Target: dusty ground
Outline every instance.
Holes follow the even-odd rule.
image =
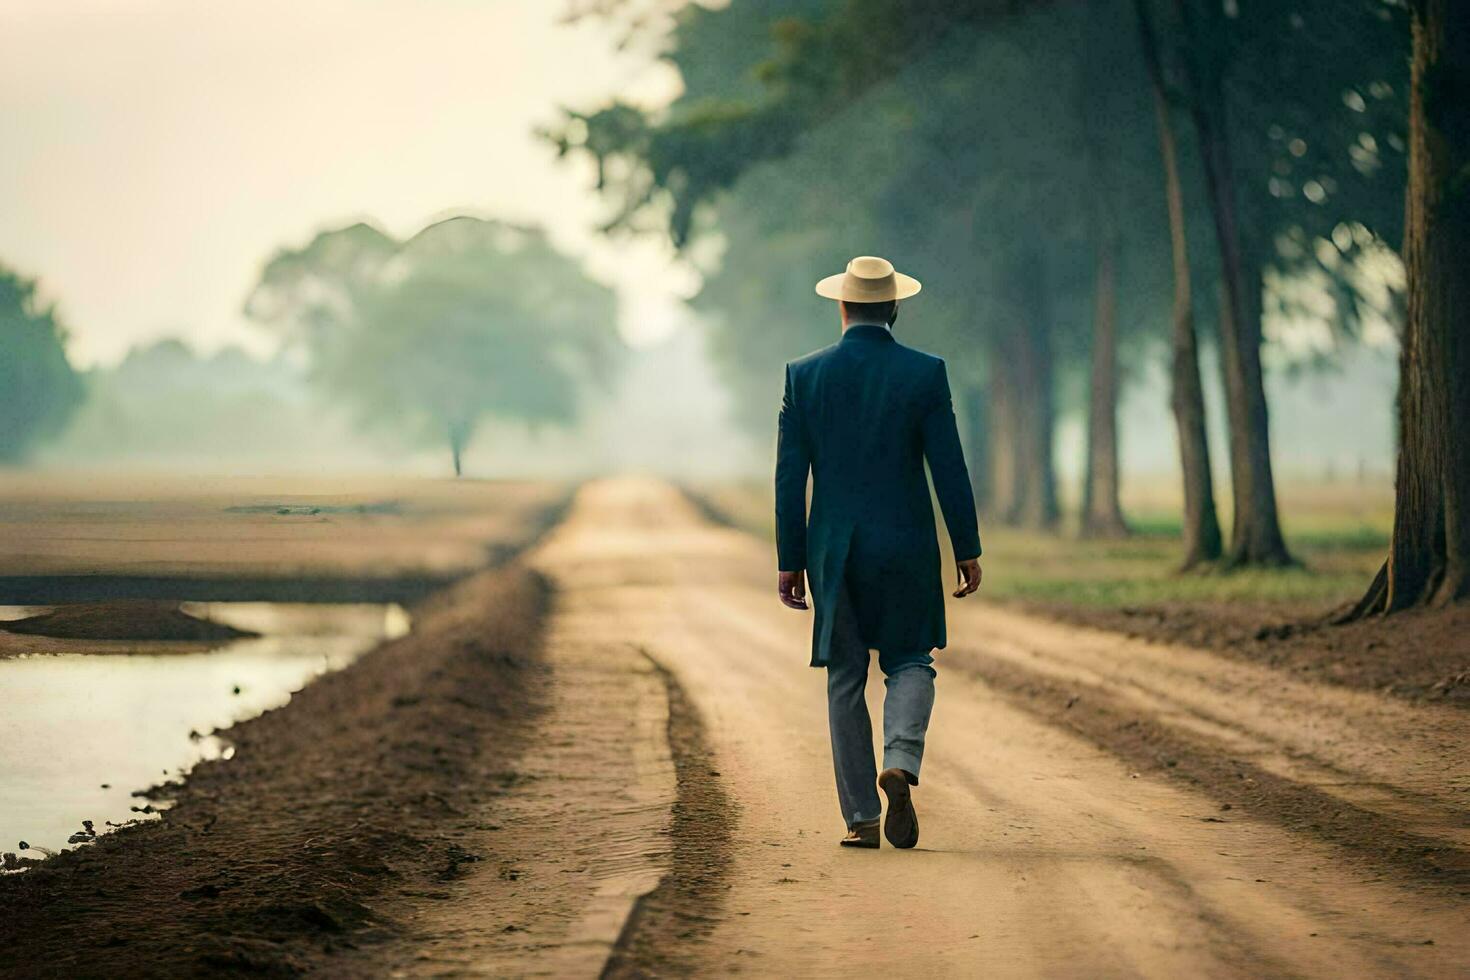
[[[415,632],[310,687],[283,709],[241,727],[237,758],[200,768],[166,818],[0,882],[0,936],[31,974],[108,975],[302,970],[330,975],[533,976],[837,975],[1030,976],[1457,976],[1470,956],[1470,713],[1343,686],[1191,646],[1151,643],[972,600],[951,604],[951,647],[939,655],[939,696],[918,804],[924,834],[916,851],[844,852],[827,748],[823,675],[805,666],[811,620],[776,603],[769,544],[712,522],[671,486],[619,479],[586,486],[559,527],[525,559],[529,569],[473,578],[417,614]],[[533,625],[543,581],[552,587],[539,633]],[[876,714],[882,683],[869,685]]]
[[[1026,603],[1021,606],[1041,615],[1160,642],[1203,647],[1233,658],[1269,666],[1300,676],[1359,689],[1378,691],[1404,698],[1470,708],[1470,608],[1409,612],[1347,625],[1332,625],[1328,619],[1336,604],[1295,602],[1274,604],[1230,603],[1165,603],[1108,609],[1055,603]]]
[[[681,973],[787,975],[1313,975],[1317,976],[1458,975],[1470,953],[1465,855],[1470,723],[1461,712],[1303,682],[1202,651],[1174,650],[1039,620],[979,603],[955,605],[952,647],[940,655],[940,690],[919,804],[925,834],[917,851],[842,852],[826,740],[822,676],[804,665],[809,619],[776,604],[767,545],[710,523],[678,494],[658,485],[622,482],[585,489],[560,533],[578,591],[604,611],[607,634],[635,641],[677,678],[702,717],[719,781],[739,808],[722,877],[704,879],[708,924],[654,924],[644,946],[683,951]],[[1189,743],[1191,755],[1146,758],[1115,735],[1143,726]],[[1067,688],[1073,708],[1106,698],[1107,720],[1079,727],[1054,717],[1068,702],[1046,703],[1046,684]],[[1193,769],[1198,757],[1230,770],[1231,786]]]

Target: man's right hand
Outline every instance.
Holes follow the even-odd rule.
[[[973,593],[981,586],[982,572],[978,558],[957,561],[957,571],[959,583],[959,588],[952,594],[956,598],[963,598]]]
[[[780,571],[778,581],[778,592],[782,603],[791,609],[805,610],[809,607],[805,600],[806,592],[804,570]]]

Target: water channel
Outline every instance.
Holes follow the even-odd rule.
[[[292,694],[326,672],[340,669],[380,642],[407,632],[408,614],[397,604],[316,604],[213,602],[184,604],[183,611],[261,634],[226,642],[204,652],[171,652],[167,643],[152,644],[158,650],[131,654],[37,654],[0,660],[0,849],[35,859],[74,845],[68,841],[89,820],[98,834],[130,820],[154,818],[147,808],[159,806],[132,793],[186,773],[198,761],[232,754],[226,741],[210,733],[288,702]],[[0,620],[16,619],[46,611],[45,607],[0,606]]]

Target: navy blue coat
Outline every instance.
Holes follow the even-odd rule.
[[[889,330],[877,325],[852,325],[838,343],[788,364],[779,422],[775,488],[777,547],[780,570],[806,570],[815,614],[811,665],[824,666],[829,660],[833,613],[841,588],[846,585],[863,639],[871,649],[899,653],[945,647],[944,592],[936,525],[923,463],[927,460],[957,561],[977,557],[981,552],[973,495],[958,435],[944,361],[898,343]],[[813,480],[810,518],[806,511],[808,472]]]

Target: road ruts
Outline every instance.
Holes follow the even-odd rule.
[[[776,602],[771,549],[747,535],[710,524],[675,488],[649,479],[616,479],[588,485],[536,561],[556,578],[567,612],[562,635],[645,651],[676,677],[700,713],[717,771],[738,810],[717,919],[703,937],[655,936],[654,941],[683,945],[688,971],[709,975],[849,976],[887,973],[908,976],[1455,976],[1470,962],[1470,932],[1464,898],[1346,867],[1331,847],[1262,820],[1221,811],[1217,801],[1128,766],[1079,737],[1018,708],[969,672],[939,662],[939,690],[922,784],[916,792],[924,837],[915,851],[849,852],[835,846],[842,829],[835,803],[825,723],[824,677],[806,666],[810,620]],[[1100,670],[1108,663],[1094,641],[1086,664],[1061,658],[1070,645],[1049,623],[1028,640],[1025,621],[970,605],[954,619],[956,650],[984,655],[990,629],[1008,657],[1032,659],[1054,671]],[[1180,684],[1145,656],[1114,649],[1142,690]],[[1274,743],[1290,749],[1320,741],[1306,715],[1303,733],[1273,732]],[[1331,758],[1380,770],[1385,756],[1347,746]],[[1155,695],[1134,697],[1138,711],[1165,710]],[[868,692],[877,716],[882,684],[875,676]],[[1187,698],[1196,709],[1220,707],[1196,692]],[[1242,711],[1233,731],[1252,724],[1251,711]],[[1411,768],[1412,789],[1429,793]]]

